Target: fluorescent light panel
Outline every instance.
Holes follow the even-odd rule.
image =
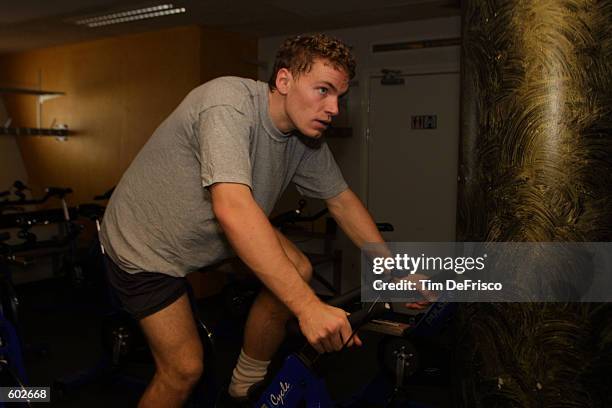
[[[147,13],[160,11],[173,8],[173,4],[165,4],[157,6],[139,9],[105,15],[79,20],[75,23],[80,24],[87,24],[100,21],[120,18],[134,15]]]
[[[172,15],[186,12],[186,8],[176,8],[171,4],[163,4],[161,5],[111,14],[84,19],[76,21],[76,24],[82,25],[86,25],[91,28],[140,20]]]

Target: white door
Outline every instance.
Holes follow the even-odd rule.
[[[368,206],[377,222],[388,222],[394,225],[395,231],[384,235],[388,241],[407,241],[418,242],[455,240],[458,151],[459,145],[459,109],[460,87],[459,72],[413,75],[398,74],[394,85],[382,85],[380,76],[370,78],[370,101],[368,155]]]

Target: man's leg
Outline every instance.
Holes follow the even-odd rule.
[[[258,296],[251,307],[245,329],[244,344],[243,348],[247,355],[258,360],[270,360],[284,339],[286,322],[293,315],[282,302],[268,290],[264,288]],[[277,231],[278,237],[285,252],[304,280],[309,281],[312,275],[312,266],[306,256],[287,238],[281,233]]]
[[[141,320],[140,324],[146,336],[156,364],[156,371],[152,381],[148,386],[139,403],[139,408],[160,407],[180,407],[188,397],[193,387],[197,382],[203,371],[203,350],[187,293],[183,294],[180,298],[165,308]]]
[[[245,328],[243,349],[232,378],[229,391],[231,396],[238,397],[245,396],[249,386],[263,379],[268,364],[284,339],[286,323],[291,316],[289,309],[264,287],[251,307]],[[278,237],[285,252],[304,280],[309,281],[312,275],[312,266],[304,254],[289,240],[279,232],[277,232]]]

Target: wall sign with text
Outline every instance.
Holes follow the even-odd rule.
[[[437,115],[418,115],[416,116],[411,116],[411,129],[437,129]]]

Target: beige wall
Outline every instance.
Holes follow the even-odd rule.
[[[217,77],[230,75],[246,77],[257,79],[257,39],[253,37],[246,37],[240,34],[226,32],[222,32],[205,28],[201,28],[201,81],[204,82]]]
[[[115,184],[136,154],[155,129],[180,102],[189,91],[206,80],[221,75],[233,74],[255,77],[257,67],[241,61],[256,59],[256,41],[232,34],[191,26],[141,34],[131,35],[7,55],[0,57],[0,84],[35,88],[40,74],[42,89],[66,92],[66,96],[48,101],[43,106],[42,127],[50,127],[52,122],[67,124],[74,134],[67,142],[60,142],[52,137],[19,137],[18,141],[31,185],[39,190],[48,185],[71,186],[75,192],[71,198],[71,203],[87,201]],[[24,95],[5,95],[4,99],[14,126],[36,127],[36,97]],[[239,49],[240,53],[230,54],[227,49]]]

